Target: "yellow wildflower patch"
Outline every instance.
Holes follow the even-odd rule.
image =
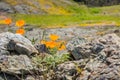
[[[0,20],[0,24],[5,24],[5,21],[4,20]]]

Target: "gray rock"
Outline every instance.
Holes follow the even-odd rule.
[[[88,49],[83,47],[75,47],[74,50],[70,51],[70,53],[74,58],[76,60],[82,59],[90,57],[91,53],[91,50]]]
[[[72,38],[72,40],[68,41],[66,47],[68,51],[72,51],[73,49],[79,45],[80,45],[84,44],[88,41],[83,38],[77,37],[76,38]]]
[[[19,55],[7,56],[8,55],[1,57],[1,58],[0,62],[1,60],[0,67],[1,71],[6,73],[13,74],[25,74],[30,72],[28,71],[34,70],[34,67],[32,65],[32,61],[28,58],[29,57],[25,55],[21,55],[17,56]]]
[[[29,8],[27,5],[17,5],[13,7],[15,8],[15,10],[20,13],[25,14],[29,14],[29,10],[28,12]]]
[[[88,60],[89,59],[80,59],[82,60],[74,61],[69,61],[58,65],[56,69],[55,70],[55,74],[53,78],[53,79],[58,80],[65,80],[63,79],[68,80],[76,80],[78,76],[79,76],[82,71],[82,69]]]
[[[34,77],[33,75],[29,75],[23,80],[45,80],[44,77],[39,75],[38,77]]]
[[[19,79],[15,76],[8,74],[4,73],[0,73],[0,80],[17,80]]]
[[[45,44],[37,44],[39,45],[35,45],[35,47],[38,51],[40,53],[49,53],[49,51],[46,46]]]
[[[0,36],[0,55],[4,55],[9,54],[9,51],[15,51],[19,53],[19,54],[23,54],[30,55],[34,53],[38,53],[38,52],[34,47],[29,40],[23,37],[22,35],[10,33],[8,32],[4,33],[1,33]]]
[[[62,79],[63,80],[63,79],[68,80],[72,80],[73,76],[74,78],[77,73],[76,68],[76,66],[74,62],[65,62],[65,63],[58,65],[57,70],[55,74],[56,74],[55,79],[60,80]]]
[[[13,9],[12,8],[10,5],[4,2],[0,2],[0,11],[3,12],[14,13]]]
[[[113,34],[110,34],[106,35],[98,39],[97,39],[92,42],[94,45],[101,44],[105,47],[99,52],[98,51],[99,55],[98,54],[95,58],[91,58],[86,65],[84,69],[85,69],[82,73],[82,75],[77,79],[82,80],[88,80],[86,79],[95,80],[108,80],[110,79],[115,80],[119,80],[120,78],[120,74],[119,76],[120,70],[120,52],[119,48],[120,50],[119,44],[120,46],[120,39],[117,35]],[[100,39],[104,40],[104,44],[102,40],[102,43],[99,39]],[[101,55],[105,57],[103,58],[101,58]]]
[[[92,47],[93,45],[92,50],[92,52],[97,54],[97,53],[101,52],[104,48],[105,47],[101,44],[96,44],[94,45],[93,43]]]
[[[84,44],[80,43],[82,44],[76,43],[79,44],[74,46],[73,47],[74,43],[72,44],[71,42],[71,45],[68,45],[68,51],[70,48],[70,52],[75,59],[76,60],[85,58],[89,58],[90,56],[94,55],[98,56],[97,55],[105,56],[103,57],[109,56],[109,54],[117,50],[117,52],[120,48],[120,39],[117,35],[113,34],[110,34],[106,35],[102,37],[96,39],[91,42],[92,41],[86,42],[88,43],[84,42]],[[104,53],[105,51],[105,55],[104,55],[100,53]]]

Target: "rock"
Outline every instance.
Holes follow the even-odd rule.
[[[33,68],[32,61],[27,57],[29,56],[23,55],[18,55],[20,56],[16,55],[10,56],[4,55],[6,56],[1,56],[0,59],[0,67],[1,71],[9,74],[25,74],[30,72],[30,71],[34,70],[34,66]]]
[[[100,53],[104,53],[104,51],[106,56],[104,56],[105,58],[108,54],[109,56],[109,53],[114,52],[112,51],[119,50],[120,48],[120,39],[117,35],[113,34],[108,34],[104,36],[96,39],[91,42],[90,40],[89,42],[82,44],[83,43],[79,44],[79,42],[77,46],[73,46],[73,43],[72,45],[68,45],[68,49],[70,49],[70,52],[72,56],[73,56],[75,60],[83,59],[84,58],[88,58],[93,55],[97,55],[95,56],[100,55],[104,55]],[[73,48],[70,48],[71,47]]]
[[[54,74],[56,74],[55,79],[59,80],[62,79],[63,80],[64,79],[68,80],[72,80],[72,79],[77,73],[76,69],[76,65],[72,62],[66,62],[64,63],[59,65],[57,69],[57,72]]]
[[[14,12],[11,6],[8,4],[4,2],[0,2],[0,12],[3,12],[14,13]]]
[[[8,32],[4,33],[1,33],[0,36],[0,55],[4,55],[9,54],[9,51],[15,51],[19,53],[19,54],[23,54],[30,55],[34,53],[38,53],[38,52],[28,39],[24,38],[22,35],[10,33]]]
[[[24,80],[45,80],[43,76],[33,77],[32,75],[28,75]]]
[[[105,44],[106,42],[106,40],[102,38],[100,38],[99,41],[100,43]]]
[[[28,11],[30,7],[30,6],[25,5],[21,4],[22,5],[18,5],[14,6],[15,10],[20,13],[25,14],[29,14],[29,11]]]
[[[92,48],[92,52],[97,54],[97,53],[101,52],[104,48],[105,47],[101,44],[96,44],[91,46],[94,46]]]
[[[17,80],[19,79],[15,76],[8,74],[4,73],[0,73],[0,80]]]
[[[116,33],[120,33],[120,30],[118,29],[117,29],[112,32]]]
[[[87,42],[84,38],[77,37],[75,38],[71,39],[73,40],[68,41],[66,47],[68,51],[72,51],[73,49],[79,45],[81,45]]]
[[[35,47],[38,51],[40,53],[49,53],[49,51],[46,46],[45,44],[37,44],[39,45],[35,45]]]
[[[79,76],[82,71],[83,66],[87,64],[85,63],[89,60],[85,59],[85,60],[82,59],[78,61],[69,61],[58,65],[56,69],[55,68],[55,73],[53,77],[53,79],[58,80],[65,80],[63,79],[68,80],[76,80],[78,76]]]
[[[79,45],[83,45],[88,41],[83,38],[77,37],[75,38],[71,39],[73,40],[68,41],[66,47],[67,49],[71,54],[74,58],[76,60],[78,60],[84,57],[81,55],[81,53],[82,53],[86,52],[84,51],[89,52],[88,50],[82,47],[78,47]],[[85,57],[87,56],[83,56]]]
[[[74,50],[73,49],[70,53],[74,58],[76,60],[82,59],[90,57],[91,50],[88,48],[81,47],[79,46],[80,47],[75,47]]]
[[[117,35],[113,34],[108,34],[104,36],[93,41],[92,43],[96,46],[98,45],[96,44],[102,44],[104,47],[101,51],[100,50],[95,58],[91,58],[85,66],[84,69],[86,69],[82,72],[82,76],[81,74],[80,77],[77,78],[80,80],[89,80],[87,79],[94,80],[110,80],[108,79],[119,80],[120,78],[120,74],[119,76],[120,70],[120,52],[119,48],[120,50],[119,44],[120,46],[120,39]],[[103,39],[105,41],[107,42],[102,43],[99,39]],[[101,56],[103,57],[105,58],[101,58]],[[92,48],[94,48],[93,46]],[[97,52],[96,50],[95,52]]]

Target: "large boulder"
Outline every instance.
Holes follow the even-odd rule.
[[[38,52],[36,49],[29,40],[21,35],[17,34],[15,34],[8,32],[4,32],[6,33],[1,33],[0,36],[0,69],[2,73],[0,73],[0,80],[16,80],[20,79],[20,80],[22,79],[29,80],[27,76],[29,73],[29,76],[32,72],[33,73],[38,70],[37,66],[34,63],[31,58],[32,57],[31,55],[35,53],[39,53]],[[20,78],[18,77],[21,77],[21,75],[24,77]]]
[[[11,54],[9,53],[14,51],[18,53],[15,54],[20,53],[18,54],[23,54],[30,55],[34,53],[38,53],[38,52],[29,40],[21,35],[17,34],[12,34],[14,33],[5,32],[7,33],[1,33],[0,36],[0,55],[2,55]]]

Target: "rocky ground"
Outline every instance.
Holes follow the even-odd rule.
[[[61,7],[66,10],[65,7],[66,9],[66,5],[68,6],[75,5],[73,6],[79,5],[75,2],[70,0],[71,1],[67,0],[66,1],[62,0],[57,1],[55,0],[49,1],[45,2],[47,1],[35,0],[28,0],[30,1],[26,0],[22,1],[16,0],[0,0],[0,12],[15,13],[30,14],[46,14],[50,12],[46,9],[49,9],[54,8],[56,9],[51,11],[53,11],[58,10],[59,12],[59,7]]]
[[[15,30],[15,28],[13,27],[9,29],[4,27],[0,29],[0,67],[1,71],[0,76],[0,80],[120,80],[120,36],[119,38],[120,31],[118,27],[98,27],[90,28],[92,27],[81,28],[77,27],[73,28],[69,28],[49,29],[44,29],[34,28],[26,26],[26,32],[25,37],[17,34],[14,34]],[[53,69],[48,72],[44,72],[47,71],[40,68],[39,68],[33,63],[32,58],[34,55],[38,54],[39,51],[36,49],[32,43],[38,44],[41,39],[47,39],[47,37],[51,34],[55,34],[59,35],[61,40],[63,40],[67,41],[67,46],[66,44],[67,50],[66,50],[71,56],[72,60],[62,63],[58,65]],[[14,33],[7,32],[5,31],[9,30],[13,32]],[[36,41],[32,41],[33,37]]]

